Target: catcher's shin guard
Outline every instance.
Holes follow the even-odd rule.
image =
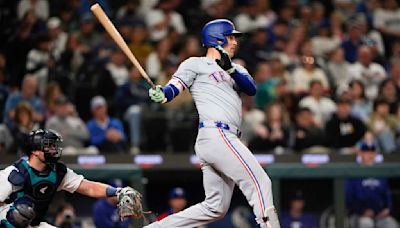
[[[256,222],[261,225],[262,224],[267,224],[267,228],[280,228],[280,225],[277,213],[275,207],[270,207],[266,209],[264,213],[264,217],[260,218],[256,218]]]

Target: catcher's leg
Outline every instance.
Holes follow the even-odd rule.
[[[203,202],[199,203],[180,212],[169,216],[158,222],[153,223],[145,228],[182,228],[195,227],[212,222],[221,218],[225,215],[229,208],[234,186],[234,182],[229,178],[224,175],[219,173],[207,164],[202,167],[203,177],[203,182],[206,198]]]

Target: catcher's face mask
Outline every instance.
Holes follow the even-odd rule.
[[[44,153],[45,162],[49,164],[53,164],[57,162],[61,157],[62,153],[62,149],[61,145],[62,141],[58,139],[43,139],[42,144],[42,150]]]

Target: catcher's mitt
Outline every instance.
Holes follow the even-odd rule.
[[[117,208],[118,206],[118,212],[121,220],[122,220],[127,217],[131,217],[138,218],[143,217],[143,211],[141,201],[142,196],[139,192],[134,189],[130,187],[123,187],[125,188],[118,189],[116,194],[117,194],[118,203]]]

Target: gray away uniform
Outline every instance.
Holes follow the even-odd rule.
[[[169,216],[146,227],[148,228],[161,227],[165,228],[196,227],[220,219],[225,215],[229,208],[232,195],[235,184],[239,187],[252,207],[258,224],[262,227],[279,228],[279,223],[273,203],[271,180],[248,148],[241,142],[238,136],[238,128],[241,122],[242,113],[241,100],[235,88],[235,81],[213,59],[206,57],[191,57],[181,64],[169,83],[176,85],[180,83],[182,87],[190,90],[198,111],[200,120],[200,126],[195,146],[196,154],[202,163],[203,183],[206,197],[204,201],[175,214]],[[238,72],[248,72],[241,65],[233,64]]]

